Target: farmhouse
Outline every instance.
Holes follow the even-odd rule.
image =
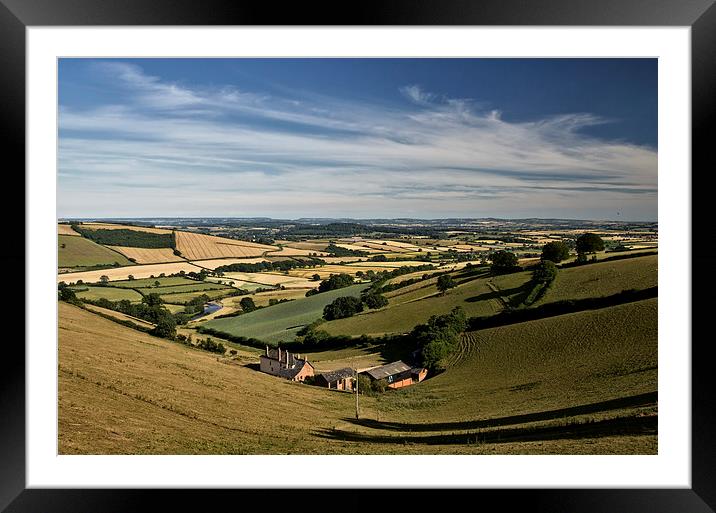
[[[400,388],[420,382],[426,377],[427,369],[421,368],[413,368],[401,361],[397,361],[392,363],[370,369],[362,373],[367,375],[373,380],[384,380],[387,384],[388,388]]]
[[[333,371],[320,374],[316,376],[315,384],[319,386],[328,387],[326,388],[348,391],[354,390],[355,370],[346,367]]]
[[[279,348],[275,349],[271,349],[266,345],[266,352],[260,356],[260,371],[294,381],[304,381],[306,377],[314,376],[314,367],[306,359],[287,351],[283,351]]]

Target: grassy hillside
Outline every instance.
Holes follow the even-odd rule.
[[[59,454],[531,454],[581,453],[588,454],[655,454],[656,436],[602,433],[585,437],[575,436],[575,430],[600,428],[599,424],[562,427],[564,421],[545,409],[655,390],[655,371],[639,370],[655,361],[655,348],[647,314],[657,306],[654,300],[651,305],[628,305],[630,313],[615,310],[577,315],[601,315],[599,326],[620,324],[623,328],[603,336],[571,337],[581,319],[536,328],[534,337],[524,335],[536,326],[526,325],[527,331],[512,332],[515,326],[484,331],[478,337],[480,349],[467,352],[464,358],[443,374],[406,390],[389,392],[379,399],[361,396],[361,422],[355,423],[354,396],[287,381],[258,372],[247,365],[256,360],[230,360],[146,335],[64,303],[59,303],[58,430]],[[590,417],[612,417],[636,401],[629,400],[591,408]],[[470,423],[478,419],[503,427],[463,429],[463,424],[439,425],[446,422]],[[465,432],[473,438],[471,443],[456,443],[449,436]],[[567,395],[560,394],[558,386],[548,385],[553,377],[566,388]],[[506,414],[536,414],[543,416],[505,419]],[[491,435],[491,441],[474,443],[475,436]],[[574,403],[571,393],[585,388]]]
[[[431,315],[447,314],[452,308],[459,306],[463,308],[468,316],[489,315],[502,311],[505,303],[522,294],[524,285],[530,280],[530,273],[523,272],[502,276],[477,278],[468,280],[460,273],[455,274],[456,281],[464,283],[442,295],[436,288],[436,279],[427,280],[386,294],[389,299],[389,307],[376,311],[370,310],[358,315],[325,323],[321,328],[334,335],[348,335],[400,333],[409,331],[415,326],[428,320]]]
[[[464,336],[460,350],[447,371],[415,387],[384,396],[380,406],[394,416],[409,419],[403,410],[405,404],[421,405],[421,422],[451,421],[460,422],[478,419],[537,412],[614,399],[657,391],[657,298],[602,309],[565,315],[469,333]]]
[[[568,299],[579,299],[612,295],[627,289],[642,289],[658,286],[658,255],[652,255],[621,260],[602,262],[564,269],[560,269],[554,282],[541,300],[535,304],[541,304]]]
[[[204,326],[235,336],[251,337],[273,343],[292,340],[301,327],[321,317],[323,313],[323,308],[337,298],[344,296],[359,296],[361,291],[369,284],[361,284],[322,293],[309,297],[273,306],[236,317],[208,321]]]
[[[111,301],[118,301],[126,299],[135,302],[141,301],[142,295],[137,291],[130,289],[96,286],[78,286],[71,288],[76,291],[76,296],[81,299],[97,300],[98,299],[104,298]]]
[[[125,256],[110,249],[106,248],[87,239],[74,235],[58,235],[58,267],[83,267],[99,265],[111,265],[117,263],[122,266],[133,265]]]

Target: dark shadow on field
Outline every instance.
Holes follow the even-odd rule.
[[[335,440],[369,443],[398,444],[416,444],[439,445],[487,443],[501,443],[546,440],[591,438],[620,435],[643,435],[656,434],[658,426],[658,415],[638,417],[627,417],[554,426],[512,428],[502,429],[479,433],[455,433],[440,435],[411,436],[375,435],[357,433],[333,429],[325,429],[319,430],[314,433],[317,437]]]
[[[370,419],[342,418],[347,422],[369,428],[411,432],[462,430],[486,428],[549,420],[583,414],[603,412],[622,408],[652,405],[657,403],[657,391],[572,407],[504,417],[471,421],[439,423],[424,423],[416,424],[378,421]]]
[[[260,364],[258,363],[247,363],[245,366],[251,369],[256,371],[260,371]]]
[[[521,303],[524,299],[532,290],[532,282],[528,282],[520,286],[510,289],[504,289],[497,291],[490,292],[482,294],[465,299],[466,302],[476,302],[494,299],[503,299],[508,300],[511,305],[516,305]],[[517,295],[512,301],[506,297],[513,295]]]

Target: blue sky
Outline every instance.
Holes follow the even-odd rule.
[[[279,218],[324,217],[376,218],[381,217],[548,217],[594,219],[657,220],[657,60],[651,59],[61,59],[59,69],[58,217],[266,216]]]

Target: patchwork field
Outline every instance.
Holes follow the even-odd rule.
[[[104,269],[100,270],[66,273],[58,275],[57,282],[63,281],[68,284],[81,280],[87,283],[92,283],[99,282],[101,276],[106,275],[110,281],[127,280],[130,275],[136,278],[148,278],[151,276],[158,276],[162,273],[169,274],[179,273],[180,271],[191,272],[200,272],[200,268],[187,262],[143,265],[139,265],[117,268]]]
[[[112,317],[112,318],[117,319],[123,321],[127,321],[131,322],[140,327],[152,329],[155,325],[154,324],[132,316],[124,314],[123,313],[89,304],[84,305],[88,310]]]
[[[208,296],[210,301],[217,299],[223,298],[232,293],[233,289],[226,288],[224,289],[210,289],[193,292],[181,293],[169,293],[159,294],[162,300],[167,303],[182,305],[186,304],[197,297],[204,295]]]
[[[319,257],[326,256],[330,254],[325,252],[309,249],[301,249],[289,247],[284,247],[273,251],[268,251],[265,256],[283,256],[287,257],[298,256],[306,256],[315,255]]]
[[[181,252],[182,256],[188,260],[215,259],[225,257],[233,257],[237,258],[262,256],[268,251],[278,250],[277,247],[236,240],[214,236],[180,231],[175,232],[177,250]]]
[[[186,260],[174,254],[172,248],[137,248],[117,246],[106,246],[122,254],[128,258],[134,259],[139,264],[149,264],[169,262],[182,262]]]
[[[218,319],[206,323],[205,326],[230,335],[257,338],[266,342],[275,343],[292,340],[301,328],[322,316],[324,307],[338,297],[345,296],[359,296],[360,292],[369,284],[361,284],[314,295],[300,300],[280,304],[232,318]]]
[[[144,288],[155,287],[158,281],[160,287],[197,284],[197,281],[182,277],[156,277],[154,278],[148,278],[119,281],[115,281],[111,283],[111,287],[138,288]]]
[[[111,265],[116,263],[123,266],[130,266],[133,264],[126,257],[112,250],[76,235],[58,235],[58,267],[84,267],[98,265]]]

